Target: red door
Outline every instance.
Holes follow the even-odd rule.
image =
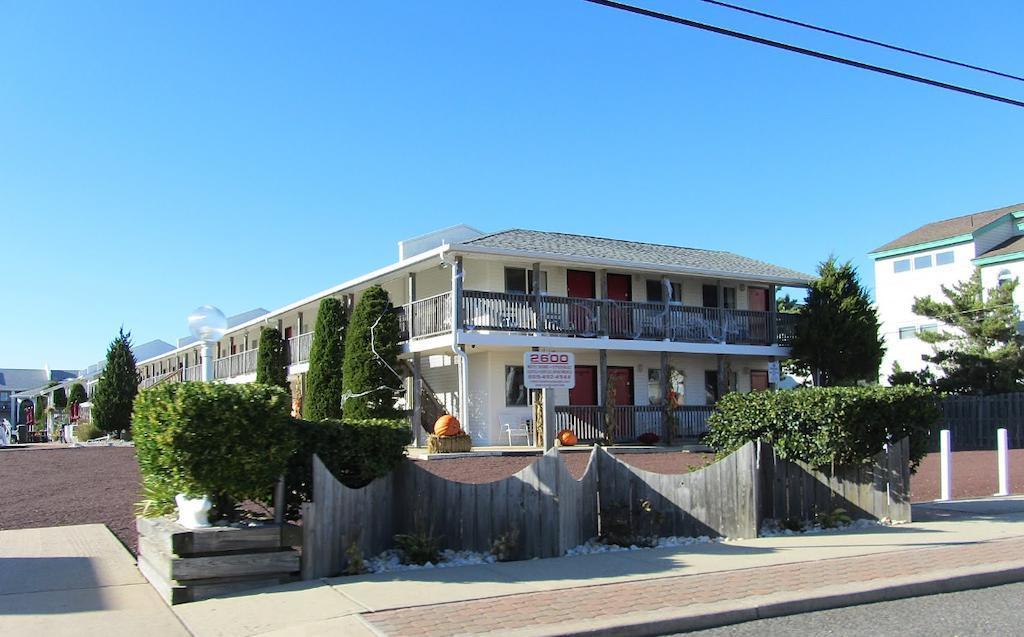
[[[596,306],[591,303],[577,302],[569,304],[568,320],[571,333],[577,335],[596,336],[598,320],[596,313]],[[596,295],[595,278],[595,273],[591,271],[567,270],[567,296],[576,299],[594,299]]]
[[[569,390],[569,405],[581,407],[573,410],[571,425],[579,440],[595,440],[600,438],[601,419],[596,408],[597,402],[597,368],[593,366],[577,366],[575,368],[575,387]]]
[[[756,344],[768,344],[768,322],[770,317],[766,314],[757,314],[748,316],[748,330],[751,343]],[[768,312],[768,290],[764,288],[748,287],[748,309],[753,311],[764,312]]]
[[[635,438],[635,427],[633,411],[630,407],[634,404],[634,371],[632,367],[610,367],[608,369],[608,377],[609,386],[614,389],[615,419],[615,429],[613,436],[615,440],[631,440]]]
[[[589,406],[597,405],[596,394],[596,367],[592,366],[583,366],[577,365],[575,368],[575,386],[569,390],[569,404],[580,406],[584,405]]]
[[[609,324],[609,335],[614,338],[635,338],[632,313],[630,308],[613,303],[608,312]],[[632,284],[630,275],[620,274],[607,274],[608,300],[630,303],[632,296]]]
[[[768,370],[752,370],[750,373],[750,382],[752,391],[763,391],[769,389]]]
[[[589,271],[567,270],[567,295],[572,298],[584,298],[591,299],[595,297],[595,273]]]

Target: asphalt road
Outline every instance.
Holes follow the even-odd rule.
[[[683,634],[679,637],[749,637],[782,636],[817,637],[821,636],[866,637],[898,636],[903,637],[927,637],[1024,636],[1024,582],[996,587],[892,601],[768,619]]]

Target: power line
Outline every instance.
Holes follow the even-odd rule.
[[[812,57],[931,86],[1019,107],[1024,107],[1024,101],[1017,100],[923,77],[838,56],[715,26],[611,0],[582,0],[591,3],[702,30]]]
[[[1018,81],[1024,82],[1024,77],[935,55],[835,30],[759,11],[717,0],[697,0],[705,3],[722,7],[792,25],[844,38],[923,58]]]

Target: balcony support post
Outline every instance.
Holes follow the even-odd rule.
[[[408,334],[408,338],[411,339],[417,335],[414,328],[416,323],[414,319],[415,305],[417,299],[416,272],[409,272],[407,279],[407,290],[406,321]]]
[[[666,341],[671,341],[671,336],[669,332],[671,305],[672,287],[671,282],[667,277],[663,277],[661,282],[664,304],[664,312],[661,323],[662,335],[662,339]]]
[[[669,356],[667,351],[660,351],[660,387],[659,389],[662,402],[663,428],[663,438],[666,445],[671,445],[673,438],[673,420],[671,410],[672,406],[669,401]]]
[[[597,405],[602,408],[606,406],[606,402],[608,379],[608,351],[602,348],[599,352],[599,361],[597,379]]]
[[[422,396],[421,355],[418,351],[413,354],[412,366],[411,387],[411,403],[412,407],[411,414],[411,424],[414,436],[414,443],[417,448],[421,447],[424,431],[422,425]]]
[[[718,390],[718,398],[720,399],[728,392],[729,384],[730,384],[729,379],[726,378],[727,370],[725,355],[721,354],[716,354]]]
[[[541,280],[540,263],[536,262],[532,264],[531,276],[533,295],[532,301],[535,320],[535,330],[538,334],[544,331],[544,320],[542,312],[541,291]]]
[[[767,299],[768,305],[768,343],[769,345],[776,344],[778,339],[777,314],[777,299],[776,301],[777,288],[773,283],[768,289]]]
[[[598,296],[600,300],[598,313],[599,317],[598,334],[606,337],[610,335],[610,315],[608,303],[608,271],[603,269],[598,272],[599,285]]]
[[[455,256],[452,270],[452,350],[458,359],[458,419],[462,426],[464,431],[469,431],[468,414],[468,389],[469,381],[468,356],[463,346],[458,343],[458,335],[463,329],[463,260],[461,256]]]

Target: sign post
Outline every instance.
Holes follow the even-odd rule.
[[[530,351],[524,353],[524,384],[529,389],[542,389],[544,441],[544,450],[548,452],[554,445],[554,435],[555,415],[553,389],[572,389],[575,385],[575,371],[574,354],[567,352],[542,352]]]

